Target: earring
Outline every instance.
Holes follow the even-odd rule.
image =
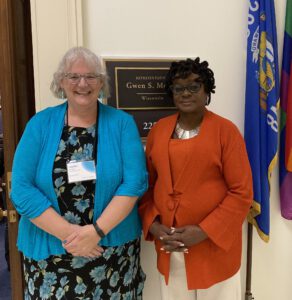
[[[104,97],[104,93],[103,90],[100,90],[98,97],[99,101],[102,102],[103,102]]]
[[[63,89],[62,88],[60,95],[62,97],[60,97],[63,101],[65,98],[65,93]]]
[[[210,101],[210,95],[207,95],[206,102],[205,100],[205,105],[209,105]]]

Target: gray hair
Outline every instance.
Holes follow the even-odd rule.
[[[96,55],[88,49],[83,47],[73,47],[67,51],[61,60],[58,67],[57,71],[54,73],[52,82],[51,83],[50,89],[54,96],[58,98],[65,98],[66,96],[64,91],[61,86],[61,82],[63,79],[67,71],[69,70],[73,63],[80,59],[84,60],[85,63],[90,66],[94,66],[96,74],[100,76],[102,81],[103,85],[100,92],[100,97],[103,98],[109,97],[109,87],[108,78],[107,74],[106,69],[101,58]]]

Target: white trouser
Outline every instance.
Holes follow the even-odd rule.
[[[233,276],[226,280],[216,284],[207,289],[189,290],[187,288],[187,282],[185,268],[184,257],[184,253],[175,252],[171,253],[170,270],[169,282],[166,286],[164,278],[161,274],[160,277],[160,281],[162,300],[241,300],[241,291],[240,272],[238,272]]]

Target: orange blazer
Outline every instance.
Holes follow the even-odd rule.
[[[189,248],[189,254],[184,254],[188,289],[203,289],[232,276],[239,270],[241,261],[242,237],[242,224],[248,212],[252,202],[252,177],[244,141],[237,127],[230,121],[211,112],[206,109],[199,133],[196,137],[192,138],[191,154],[187,159],[174,185],[172,183],[172,177],[169,156],[169,143],[178,118],[178,114],[161,119],[151,130],[147,139],[146,152],[149,177],[149,188],[140,203],[139,210],[142,219],[144,235],[146,240],[154,240],[148,229],[158,215],[162,223],[169,227],[174,226],[178,227],[193,224],[200,226],[208,236],[206,240]],[[158,269],[168,283],[170,261],[170,254],[160,251],[161,245],[159,240],[155,240],[157,255],[157,265]]]

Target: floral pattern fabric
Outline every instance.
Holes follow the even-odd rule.
[[[55,160],[53,174],[53,179],[56,195],[57,193],[58,201],[61,213],[69,223],[81,225],[92,224],[93,220],[94,197],[95,181],[86,181],[69,184],[67,178],[66,162],[68,159],[73,160],[89,160],[94,159],[93,154],[93,146],[95,142],[95,125],[88,128],[64,127],[61,139]]]
[[[142,292],[145,279],[145,275],[140,266],[140,238],[120,246],[114,247],[105,247],[102,256],[98,258],[75,257],[70,254],[51,256],[44,260],[37,261],[24,257],[25,300],[63,299],[72,300],[97,300],[101,299],[112,300],[126,300],[142,299]],[[53,174],[53,180],[61,215],[70,223],[81,225],[92,224],[93,216],[95,181],[86,181],[68,184],[67,177],[66,162],[68,158],[72,160],[84,160],[93,159],[93,153],[95,138],[95,125],[89,128],[69,127],[64,127],[61,139],[55,160]]]

